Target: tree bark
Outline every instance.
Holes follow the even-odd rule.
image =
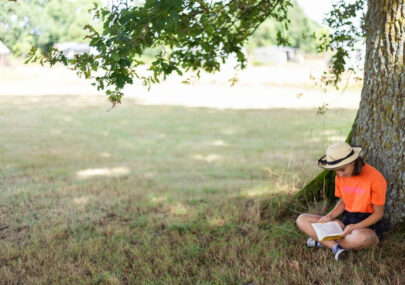
[[[362,146],[364,150],[363,156],[368,163],[378,169],[386,178],[388,185],[386,198],[385,215],[392,225],[397,223],[404,219],[405,215],[405,108],[404,104],[405,92],[405,69],[404,65],[405,49],[405,0],[369,0],[366,21],[367,35],[364,80],[359,110],[352,131],[351,143]]]

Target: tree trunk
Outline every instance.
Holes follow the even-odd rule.
[[[352,131],[351,143],[363,147],[366,162],[378,169],[386,178],[388,185],[385,210],[385,217],[394,225],[405,217],[405,108],[404,104],[405,94],[405,69],[404,65],[405,49],[405,0],[369,0],[366,21],[367,36],[364,80],[359,110]]]
[[[404,64],[405,58],[405,0],[369,0],[366,21],[367,36],[364,80],[359,109],[351,131],[346,142],[363,147],[363,156],[366,162],[378,169],[386,178],[388,185],[384,217],[389,223],[389,227],[399,223],[403,225],[405,221],[405,110],[404,102],[405,96],[405,68]],[[334,198],[334,174],[330,171],[323,171],[294,196],[299,200],[313,201],[323,197]]]

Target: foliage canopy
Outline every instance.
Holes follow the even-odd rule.
[[[183,74],[190,71],[199,76],[199,71],[216,72],[231,54],[237,57],[239,68],[246,67],[246,58],[243,48],[249,38],[267,18],[272,18],[287,31],[290,23],[288,16],[289,8],[297,3],[292,0],[227,0],[223,1],[183,0],[162,1],[158,0],[146,0],[143,5],[139,5],[139,1],[122,0],[109,8],[94,6],[95,17],[103,23],[101,33],[91,25],[85,25],[91,45],[99,52],[95,55],[83,54],[69,60],[61,52],[51,48],[44,57],[37,54],[35,48],[31,50],[27,62],[36,62],[54,64],[60,62],[71,67],[86,78],[93,80],[93,84],[100,90],[104,90],[113,105],[120,103],[123,95],[122,90],[126,84],[132,84],[134,78],[138,78],[148,87],[163,80],[172,73]],[[354,28],[352,19],[364,5],[364,0],[357,0],[348,5],[344,0],[338,0],[326,21],[333,29],[333,35],[322,34],[318,48],[322,52],[331,49],[335,52],[331,65],[331,76],[324,76],[325,84],[337,84],[345,68],[345,60],[348,56],[348,49],[352,48],[355,41],[363,34]],[[151,48],[160,50],[149,65],[142,60],[142,53]],[[278,44],[288,44],[287,35],[279,31],[276,38]],[[147,64],[147,74],[140,74],[139,69]]]

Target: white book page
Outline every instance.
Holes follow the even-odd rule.
[[[333,222],[321,223],[313,223],[312,225],[315,230],[317,234],[319,239],[322,240],[323,237],[327,236],[331,236],[340,235],[343,231],[341,228],[339,223],[335,221],[331,221]]]

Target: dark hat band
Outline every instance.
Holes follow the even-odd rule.
[[[354,154],[354,150],[353,150],[345,157],[344,158],[329,162],[327,160],[323,160],[324,157],[326,157],[326,155],[322,157],[318,160],[318,165],[320,164],[333,165],[337,164],[348,158]]]

